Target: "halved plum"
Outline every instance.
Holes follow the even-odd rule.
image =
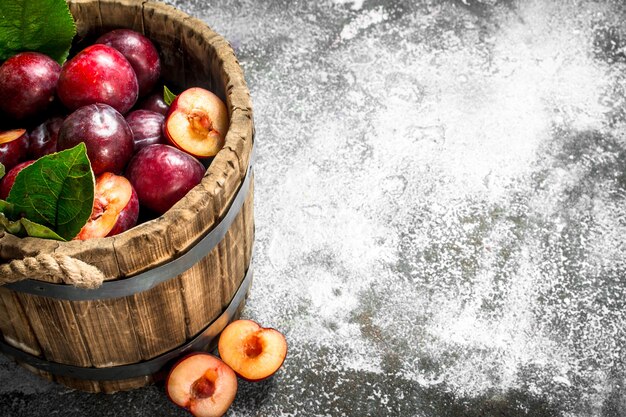
[[[180,93],[172,103],[165,124],[165,134],[172,144],[184,151],[199,158],[213,157],[224,145],[229,122],[228,110],[222,100],[212,92],[198,87],[192,87]]]
[[[166,389],[168,397],[176,404],[188,410],[196,417],[218,417],[223,415],[228,409],[234,400],[237,390],[237,379],[233,370],[218,358],[207,353],[200,352],[188,355],[178,362],[171,370],[166,381]]]
[[[93,210],[90,218],[75,239],[82,240],[116,235],[131,228],[137,223],[139,211],[139,204],[137,195],[131,184],[125,177],[106,172],[97,177],[95,186]]]

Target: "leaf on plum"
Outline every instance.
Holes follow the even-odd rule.
[[[74,147],[60,152],[47,155],[39,159],[19,172],[6,200],[13,205],[13,213],[34,222],[51,229],[64,239],[69,240],[76,236],[91,216],[94,198],[95,178],[86,151],[85,143],[81,143]],[[31,225],[25,225],[26,229]]]
[[[2,0],[0,19],[0,62],[20,52],[27,51],[36,51],[49,56],[61,64],[66,60],[76,31],[75,23],[65,0]]]
[[[0,164],[0,179],[5,176],[6,171],[5,173],[5,168],[3,164],[1,162]]]

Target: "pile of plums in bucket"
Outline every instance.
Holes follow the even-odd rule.
[[[110,236],[127,230],[137,224],[140,208],[154,217],[167,211],[203,178],[206,168],[201,161],[209,161],[223,146],[229,122],[228,112],[222,100],[211,91],[197,87],[188,88],[178,95],[168,106],[159,90],[161,73],[159,53],[152,42],[140,33],[125,29],[117,29],[100,36],[95,43],[84,48],[61,66],[46,55],[36,52],[21,52],[7,59],[0,67],[0,117],[5,127],[0,130],[0,161],[8,172],[0,184],[0,199],[6,199],[18,172],[44,155],[73,147],[83,141],[96,179],[93,214],[76,239],[86,239]]]
[[[93,214],[76,238],[84,239],[110,236],[132,228],[136,224],[140,206],[158,215],[164,213],[204,178],[205,168],[201,160],[212,157],[221,149],[228,126],[228,112],[221,98],[204,88],[191,87],[183,91],[168,106],[157,87],[161,71],[158,51],[150,40],[136,31],[117,29],[105,34],[75,55],[62,66],[47,56],[36,52],[22,52],[6,60],[0,67],[0,119],[25,126],[0,129],[0,161],[7,171],[0,184],[0,199],[6,199],[18,173],[40,157],[84,143],[96,179]],[[287,344],[283,335],[275,329],[263,328],[251,320],[236,320],[227,326],[220,336],[218,345],[219,357],[203,352],[194,353],[183,358],[172,367],[166,383],[167,394],[173,402],[200,417],[221,416],[229,408],[237,393],[237,375],[248,381],[259,381],[273,375],[282,365],[287,353]],[[29,127],[33,120],[43,119],[43,120]]]

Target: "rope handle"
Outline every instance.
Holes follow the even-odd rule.
[[[104,279],[104,274],[96,267],[78,259],[66,255],[52,254],[40,254],[33,257],[26,257],[20,260],[12,260],[11,262],[0,265],[0,285],[7,284],[33,278],[39,278],[54,282],[60,282],[81,288],[92,289],[99,287],[102,283]]]

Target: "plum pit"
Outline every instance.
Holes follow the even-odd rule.
[[[211,397],[215,392],[216,387],[214,381],[210,379],[204,374],[203,376],[195,381],[194,382],[191,387],[191,397],[194,399],[203,399]]]
[[[252,335],[245,339],[247,340],[244,343],[244,351],[245,355],[249,358],[255,358],[259,356],[263,351],[263,347],[260,338],[256,335]]]
[[[194,109],[188,116],[188,120],[192,129],[193,129],[195,133],[206,136],[212,129],[212,125],[211,120],[207,113],[202,110]]]

